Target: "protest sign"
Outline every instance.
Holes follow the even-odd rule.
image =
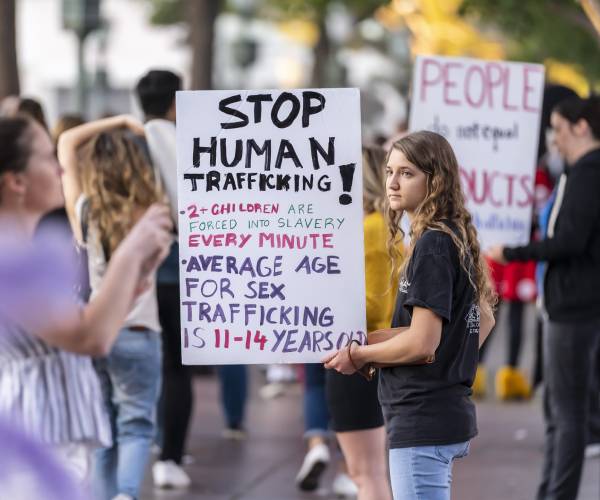
[[[183,363],[189,364],[316,362],[354,339],[365,340],[365,307],[360,116],[358,91],[354,89],[330,89],[326,90],[195,91],[177,92],[177,139],[182,340]]]
[[[412,101],[409,127],[411,131],[430,130],[443,135],[452,145],[459,163],[463,189],[484,249],[496,244],[519,245],[529,242],[534,195],[534,183],[544,79],[543,65],[471,59],[423,56],[417,58],[414,71]]]

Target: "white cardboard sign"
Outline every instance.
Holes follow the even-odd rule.
[[[187,91],[177,93],[177,143],[182,339],[182,356],[184,364],[287,363],[319,362],[326,354],[346,345],[350,339],[364,340],[366,327],[364,271],[361,146],[359,95],[356,89],[298,90]]]
[[[536,64],[428,56],[419,56],[416,61],[413,82],[412,102],[409,127],[411,131],[430,130],[445,136],[455,151],[459,163],[463,189],[484,249],[495,244],[519,245],[529,242],[534,192],[535,169],[544,81],[544,67]]]

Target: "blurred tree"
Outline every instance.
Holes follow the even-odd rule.
[[[9,95],[18,95],[20,91],[16,49],[16,9],[15,0],[0,0],[0,100]]]
[[[582,7],[585,13],[594,27],[599,36],[600,34],[600,0],[578,0]]]
[[[341,83],[330,80],[328,68],[331,63],[333,44],[329,37],[326,24],[327,16],[331,7],[336,4],[346,7],[355,22],[359,22],[373,15],[378,8],[389,3],[390,0],[267,0],[264,11],[271,17],[281,20],[307,20],[313,22],[318,30],[318,38],[313,48],[314,54],[314,62],[312,78],[312,86],[317,87],[324,87]]]
[[[380,10],[380,20],[390,29],[396,29],[404,27],[409,31],[411,37],[410,44],[412,55],[422,55],[465,56],[486,59],[504,59],[506,55],[503,45],[479,30],[475,23],[469,22],[458,14],[463,0],[411,0],[405,1],[399,0]]]
[[[212,89],[213,57],[214,32],[216,19],[222,7],[222,0],[151,0],[152,8],[151,23],[159,25],[167,25],[177,23],[185,23],[188,27],[188,42],[192,50],[191,88],[197,90]]]
[[[547,0],[543,2],[535,0],[464,0],[460,10],[461,14],[476,19],[478,23],[498,28],[509,38],[507,49],[509,58],[543,62],[548,59],[554,59],[577,66],[592,84],[600,79],[600,58],[598,54],[600,47],[600,38],[592,22],[578,1],[574,0]],[[588,2],[593,7],[595,2]]]
[[[153,7],[151,20],[154,24],[163,25],[185,22],[189,27],[189,40],[193,53],[192,76],[192,87],[199,89],[210,88],[214,31],[215,20],[223,6],[221,0],[149,0]],[[314,46],[315,62],[313,72],[313,85],[319,87],[328,85],[328,67],[331,62],[332,43],[327,34],[326,19],[330,7],[335,4],[340,4],[346,7],[356,22],[363,20],[372,15],[378,7],[388,4],[390,0],[268,0],[261,2],[256,2],[261,14],[268,18],[282,21],[287,20],[303,20],[312,22],[317,26],[319,35]]]

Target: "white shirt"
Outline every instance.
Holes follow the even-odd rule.
[[[176,150],[176,128],[174,123],[170,121],[162,119],[154,119],[149,121],[145,125],[145,129],[146,139],[155,172],[159,174],[165,192],[169,201],[172,217],[176,227],[178,223],[177,173]]]

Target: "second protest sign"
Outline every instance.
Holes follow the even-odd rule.
[[[529,242],[534,191],[534,182],[544,79],[544,66],[536,64],[431,56],[418,56],[415,65],[410,121],[410,131],[429,130],[442,134],[452,145],[460,165],[461,180],[467,203],[484,249],[496,244],[520,245]]]

